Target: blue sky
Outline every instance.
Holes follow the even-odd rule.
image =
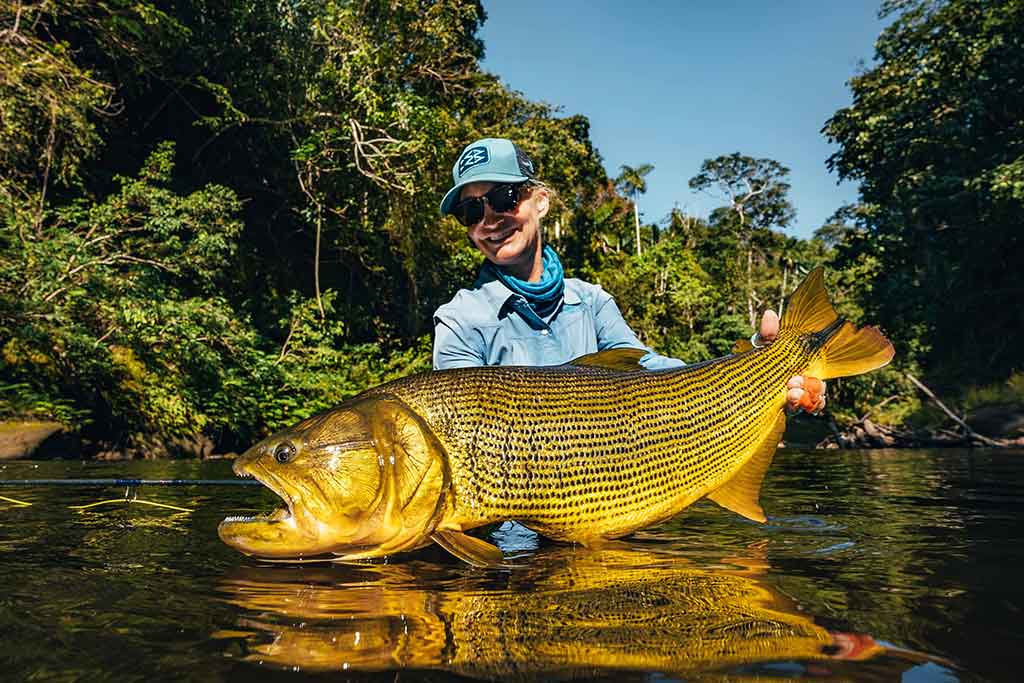
[[[856,198],[856,186],[829,174],[824,161],[834,151],[820,131],[828,117],[852,100],[846,81],[872,60],[875,40],[885,23],[877,19],[878,1],[826,0],[627,2],[564,0],[483,0],[488,17],[481,34],[486,51],[483,67],[528,98],[560,106],[566,115],[583,114],[591,121],[591,136],[610,175],[618,175],[620,165],[654,164],[640,207],[646,222],[660,221],[677,204],[688,213],[704,216],[721,202],[705,194],[692,192],[687,184],[705,159],[737,151],[750,156],[772,158],[791,168],[791,200],[798,214],[789,234],[808,238],[839,206]]]

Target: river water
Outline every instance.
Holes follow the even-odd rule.
[[[472,569],[436,548],[364,565],[288,565],[263,563],[240,555],[218,541],[216,526],[225,515],[259,513],[276,507],[276,496],[256,487],[142,488],[140,498],[191,509],[187,512],[119,501],[80,510],[69,507],[123,497],[123,490],[80,487],[2,487],[0,495],[29,504],[0,501],[0,670],[3,680],[88,681],[350,680],[355,681],[554,680],[652,681],[1018,681],[1024,677],[1016,656],[1024,650],[1024,523],[1024,451],[817,451],[783,450],[777,454],[761,497],[770,522],[760,526],[703,501],[667,523],[599,552],[546,542],[520,527],[506,524],[491,535],[516,568],[497,570]],[[231,479],[229,461],[108,463],[53,461],[2,463],[0,479],[107,477]]]

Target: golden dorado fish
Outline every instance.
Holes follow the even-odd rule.
[[[735,355],[674,369],[647,372],[637,363],[645,351],[627,348],[601,352],[554,367],[484,367],[428,372],[384,384],[268,438],[249,449],[233,465],[237,475],[254,477],[281,497],[287,506],[263,518],[228,517],[218,526],[221,539],[244,553],[262,557],[300,559],[329,553],[346,560],[386,556],[436,543],[470,564],[485,566],[502,563],[500,549],[464,531],[511,518],[550,538],[593,547],[672,517],[704,496],[751,520],[766,521],[758,500],[761,484],[785,427],[786,382],[796,374],[827,379],[866,372],[889,363],[895,351],[876,327],[859,328],[837,316],[826,295],[821,268],[812,272],[791,297],[775,342],[761,349],[740,342]]]

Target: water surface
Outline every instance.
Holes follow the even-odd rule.
[[[288,680],[417,681],[484,680],[943,681],[1014,681],[1022,678],[1014,657],[1024,645],[1020,568],[1024,562],[1024,452],[966,451],[779,451],[761,497],[770,522],[760,526],[703,501],[673,520],[601,551],[549,543],[518,527],[504,526],[492,535],[517,568],[504,570],[475,570],[434,548],[369,565],[272,565],[244,557],[219,542],[215,528],[224,515],[260,512],[276,507],[276,496],[260,488],[143,488],[141,498],[193,509],[189,512],[118,502],[79,511],[69,507],[123,496],[121,489],[0,487],[0,495],[32,503],[28,508],[0,500],[0,661],[5,680]],[[231,478],[229,462],[76,463],[64,462],[0,464],[1,479],[96,477]]]

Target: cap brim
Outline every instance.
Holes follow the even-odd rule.
[[[494,182],[498,183],[515,182],[524,182],[530,179],[526,176],[518,174],[492,173],[483,173],[476,176],[466,178],[459,182],[446,193],[440,205],[441,214],[446,215],[450,213],[452,207],[458,199],[461,189],[466,185],[476,182]]]

